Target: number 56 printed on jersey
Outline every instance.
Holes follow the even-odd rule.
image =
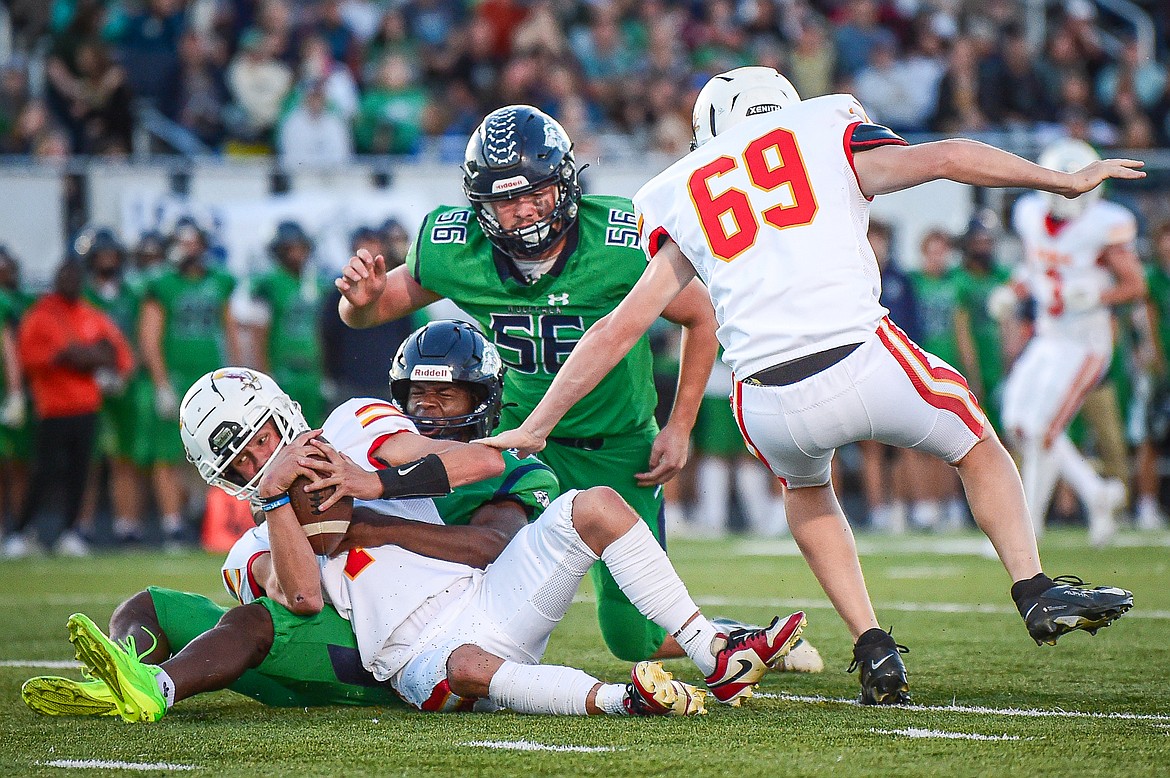
[[[720,260],[731,261],[753,245],[762,226],[781,229],[809,224],[816,216],[818,206],[798,144],[793,133],[785,128],[776,128],[749,143],[739,157],[721,156],[694,171],[688,180],[688,190],[712,254]],[[750,183],[758,192],[769,193],[767,197],[731,186],[716,194],[720,187],[720,178],[743,165]]]

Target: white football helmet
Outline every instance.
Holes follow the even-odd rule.
[[[750,117],[777,110],[800,101],[800,96],[791,82],[772,68],[753,66],[737,68],[712,77],[701,90],[696,100],[692,117],[693,136],[692,149],[697,148],[716,136]]]
[[[1063,138],[1046,147],[1038,159],[1038,164],[1046,168],[1063,172],[1075,172],[1096,161],[1102,159],[1087,142],[1071,138]],[[1055,193],[1045,193],[1048,204],[1048,211],[1053,218],[1061,220],[1071,220],[1077,218],[1101,197],[1101,187],[1096,188],[1071,200]]]
[[[271,377],[248,368],[226,367],[206,374],[187,390],[180,406],[180,433],[188,459],[195,465],[206,482],[241,500],[252,499],[262,478],[275,457],[271,457],[248,483],[242,483],[228,468],[256,432],[270,419],[274,421],[282,440],[274,454],[300,434],[310,429],[297,403],[284,393]]]

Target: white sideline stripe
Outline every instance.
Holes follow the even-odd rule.
[[[69,660],[1,660],[0,667],[29,668],[77,669],[82,667],[81,663]]]
[[[144,771],[186,771],[202,769],[196,766],[166,763],[141,763],[101,760],[80,760],[63,759],[43,762],[35,762],[34,765],[64,768],[97,769],[118,769]]]
[[[951,739],[983,741],[1008,741],[1033,740],[1034,738],[1022,738],[1018,736],[1000,735],[987,735],[976,733],[962,733],[928,729],[912,728],[889,730],[874,729],[870,728],[870,733],[889,735],[897,735],[913,738]]]
[[[881,709],[892,709],[921,712],[947,712],[1037,718],[1049,717],[1170,722],[1170,714],[1145,714],[1122,712],[1095,712],[1008,708],[1003,709],[980,706],[945,705],[941,706],[921,705],[883,705]],[[858,699],[846,698],[835,698],[818,695],[793,695],[785,693],[757,693],[753,697],[758,698],[819,704],[831,703],[862,706]]]
[[[859,554],[909,555],[930,554],[961,556],[996,557],[986,538],[981,535],[962,537],[885,536],[860,534],[856,539]],[[743,557],[800,557],[799,549],[791,538],[772,540],[758,538],[733,545],[732,554]],[[1136,532],[1122,532],[1111,541],[1111,548],[1162,548],[1170,546],[1170,533],[1160,531],[1156,533]],[[1056,548],[1077,550],[1090,548],[1084,535],[1073,535],[1046,538],[1044,543]]]
[[[518,741],[472,741],[461,743],[461,746],[524,751],[578,752],[583,753],[612,752],[620,750],[614,747],[606,746],[591,747],[587,746],[557,745],[549,745],[526,740]]]

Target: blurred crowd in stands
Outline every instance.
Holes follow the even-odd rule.
[[[745,64],[770,65],[787,74],[805,98],[844,90],[857,94],[876,120],[900,132],[970,133],[996,129],[1051,125],[1100,145],[1131,149],[1170,145],[1170,89],[1166,7],[1157,0],[1143,0],[1158,41],[1153,52],[1143,50],[1131,26],[1098,10],[1090,0],[1066,0],[1038,6],[1010,0],[517,0],[7,0],[9,53],[0,82],[0,153],[58,159],[73,154],[125,156],[146,110],[156,111],[209,150],[231,154],[278,153],[287,164],[330,165],[360,154],[417,154],[430,144],[442,154],[459,158],[467,136],[486,112],[506,103],[532,103],[561,120],[586,160],[598,134],[621,136],[635,148],[678,154],[688,148],[693,95],[710,74]],[[1047,6],[1040,40],[1032,40],[1025,22],[1028,9]]]

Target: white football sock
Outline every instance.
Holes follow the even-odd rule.
[[[660,546],[644,523],[638,521],[627,532],[604,549],[601,558],[624,594],[641,613],[673,635],[678,635],[685,625],[696,630],[710,629],[712,638],[716,632],[702,615]],[[709,640],[701,641],[692,639],[689,645],[679,641],[688,655],[708,675],[715,668]]]
[[[159,689],[166,702],[166,708],[169,709],[175,704],[176,690],[174,682],[166,671],[160,667],[156,675],[155,673],[155,679]]]
[[[692,621],[672,635],[704,675],[708,676],[715,671],[716,661],[713,649],[713,643],[718,634],[714,627],[702,614],[698,614]]]
[[[1044,449],[1041,440],[1026,440],[1022,448],[1020,473],[1024,488],[1026,500],[1037,536],[1043,531],[1045,520],[1055,488],[1059,471],[1059,462],[1052,451]]]
[[[492,677],[489,686],[489,698],[495,704],[519,713],[566,715],[586,715],[588,695],[594,686],[599,683],[597,679],[575,668],[551,665],[529,665],[505,661]]]
[[[627,694],[627,687],[623,684],[614,684],[604,683],[598,690],[595,700],[597,706],[610,715],[630,715],[625,706],[625,701]]]
[[[1074,489],[1082,503],[1089,504],[1099,495],[1104,486],[1104,480],[1094,469],[1066,435],[1062,433],[1053,444],[1052,451],[1059,464],[1059,473]]]

